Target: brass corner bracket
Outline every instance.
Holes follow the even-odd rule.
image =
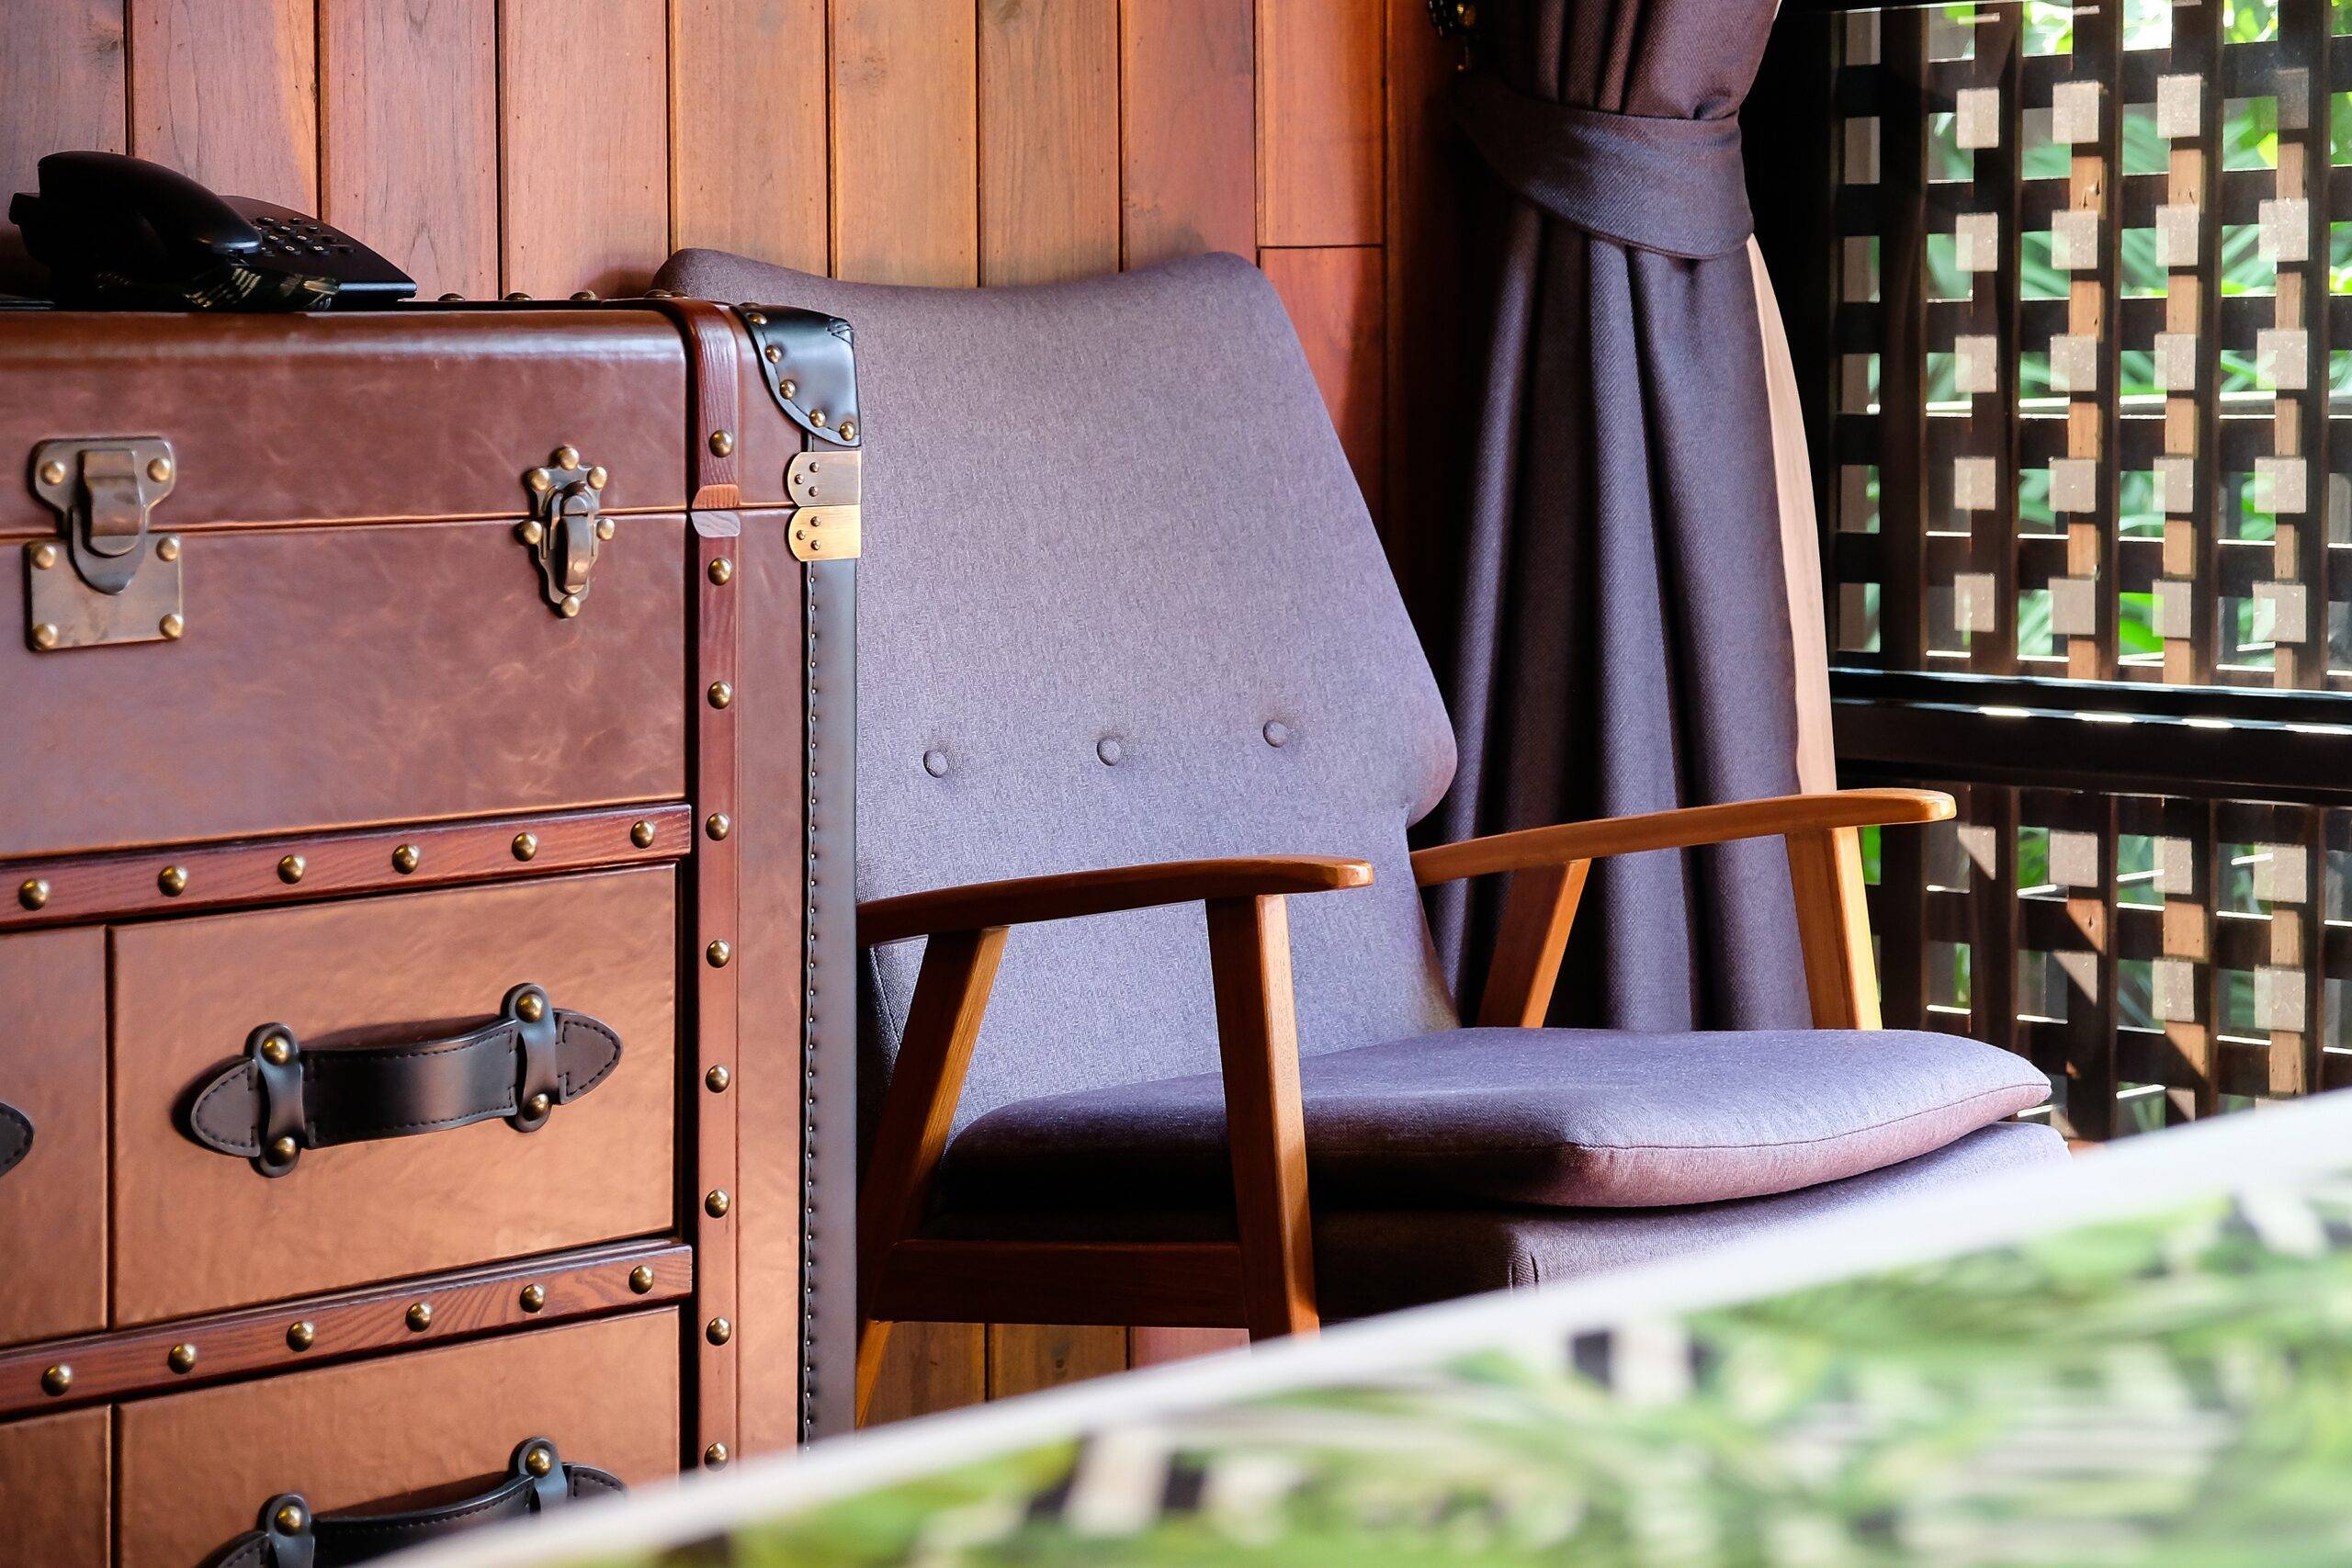
[[[794,557],[802,562],[858,558],[861,553],[862,453],[855,451],[809,450],[797,454],[786,468],[787,493],[797,508],[790,519],[789,544]]]
[[[549,465],[527,470],[523,481],[532,499],[532,513],[517,529],[518,537],[531,551],[541,576],[545,598],[557,614],[567,618],[578,615],[591,587],[591,575],[604,542],[613,538],[614,521],[601,514],[601,493],[609,478],[603,466],[583,467],[577,448],[566,445],[554,451]]]

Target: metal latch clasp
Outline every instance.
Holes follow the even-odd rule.
[[[519,526],[518,536],[533,554],[540,571],[546,598],[557,613],[566,617],[577,616],[589,592],[591,576],[603,543],[614,537],[614,522],[600,513],[601,494],[609,476],[604,467],[582,467],[578,450],[568,446],[557,448],[548,466],[529,469],[524,482],[533,497],[533,515]]]
[[[180,540],[153,533],[150,513],[174,489],[178,472],[170,442],[160,436],[54,439],[38,444],[32,454],[32,489],[60,516],[62,543],[43,540],[28,547],[29,641],[38,651],[125,642],[175,639],[184,634]]]

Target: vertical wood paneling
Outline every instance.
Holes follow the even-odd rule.
[[[979,0],[978,85],[980,282],[989,285],[1042,282],[1117,270],[1119,256],[1119,88],[1117,0]]]
[[[993,1400],[1042,1390],[1126,1370],[1126,1332],[1119,1327],[993,1325],[989,1329],[988,1397]]]
[[[39,157],[52,152],[73,150],[126,151],[127,143],[122,0],[51,0],[37,6],[19,4],[9,10],[0,42],[0,197],[34,188]],[[36,287],[40,272],[26,259],[16,230],[0,227],[0,290],[24,290]]]
[[[1268,250],[1261,254],[1261,265],[1288,310],[1340,436],[1376,518],[1383,509],[1382,453],[1385,307],[1382,250],[1372,246]]]
[[[980,1403],[988,1397],[986,1328],[984,1325],[901,1324],[894,1326],[865,1426],[870,1427]]]
[[[1258,0],[1259,243],[1267,246],[1322,246],[1379,243],[1382,227],[1384,112],[1383,7],[1367,0]]]
[[[314,0],[239,0],[232,6],[207,0],[137,0],[129,13],[130,152],[175,168],[221,192],[273,201],[308,212],[317,210],[318,98]]]
[[[422,297],[451,292],[479,297],[496,292],[498,283],[497,60],[495,0],[407,0],[398,6],[377,0],[319,0],[321,216],[348,232],[359,235],[416,278]]]
[[[977,72],[974,9],[967,4],[905,5],[901,0],[832,0],[832,202],[836,272],[847,279],[936,285],[968,285],[978,281]]]
[[[1179,255],[1224,251],[1250,256],[1257,243],[1255,43],[1252,0],[1123,0],[1121,28],[1123,255],[1128,268]]]
[[[671,53],[673,246],[723,249],[820,274],[829,268],[827,9],[825,0],[672,0]]]
[[[1129,1363],[1137,1369],[1232,1349],[1246,1348],[1250,1342],[1248,1331],[1240,1329],[1138,1326],[1129,1329]]]
[[[586,288],[601,295],[638,292],[659,264],[668,237],[666,43],[663,0],[501,0],[499,45],[503,131],[503,285],[506,289],[547,298]]]

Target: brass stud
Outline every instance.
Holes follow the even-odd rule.
[[[599,541],[608,541],[614,537],[616,527],[614,520],[608,517],[600,517],[595,525],[595,532]]]
[[[536,1477],[545,1477],[551,1473],[553,1467],[553,1461],[548,1450],[543,1447],[534,1447],[526,1454],[524,1465],[528,1473]]]
[[[577,468],[580,463],[580,452],[574,447],[567,445],[559,447],[553,457],[553,463],[556,467],[568,469]]]
[[[731,832],[731,819],[724,813],[713,812],[706,820],[705,828],[707,835],[714,841],[725,840]]]
[[[780,389],[783,397],[788,400],[797,397],[797,381],[787,378],[781,382]]]
[[[653,824],[649,820],[641,819],[632,825],[630,838],[633,844],[639,849],[650,848],[655,841],[656,830]]]
[[[518,998],[516,1004],[516,1014],[526,1021],[537,1021],[544,1016],[546,1000],[537,992],[529,992]]]
[[[600,491],[605,487],[609,477],[607,469],[602,466],[592,466],[588,471],[587,481],[591,488]]]
[[[729,682],[721,680],[712,682],[707,691],[707,699],[713,708],[722,710],[729,706],[733,699],[734,690]]]
[[[27,880],[20,885],[17,894],[18,903],[27,910],[38,910],[46,906],[51,891],[50,883],[45,879],[36,877]]]
[[[714,1346],[723,1346],[731,1339],[732,1326],[727,1318],[721,1316],[711,1319],[706,1328],[706,1339]]]
[[[424,1332],[430,1326],[433,1316],[433,1309],[429,1302],[419,1301],[411,1304],[405,1314],[406,1325],[413,1332]]]
[[[724,1065],[715,1065],[707,1070],[705,1076],[707,1088],[712,1093],[723,1093],[729,1086],[732,1077],[729,1070]]]
[[[285,1036],[273,1034],[263,1041],[260,1053],[266,1062],[273,1066],[283,1066],[289,1060],[292,1049],[291,1043]]]
[[[648,288],[642,297],[650,299],[671,299],[679,297],[672,291],[659,288]]]
[[[526,521],[520,525],[517,531],[519,538],[527,546],[537,547],[545,538],[545,531],[541,523],[535,519]]]
[[[149,462],[146,471],[151,480],[159,483],[167,482],[173,478],[174,466],[167,457],[158,457]]]
[[[526,1285],[521,1291],[519,1299],[521,1307],[527,1313],[536,1313],[543,1309],[546,1303],[546,1292],[542,1285],[535,1282]]]
[[[297,1505],[289,1503],[277,1509],[273,1517],[273,1523],[281,1533],[290,1534],[300,1532],[304,1529],[307,1521],[304,1510]]]
[[[274,1163],[284,1164],[293,1160],[299,1153],[299,1145],[296,1139],[289,1134],[279,1136],[271,1143],[270,1151]]]
[[[41,1378],[41,1386],[45,1393],[52,1396],[62,1396],[70,1389],[74,1377],[73,1367],[64,1363],[57,1363],[46,1368]]]
[[[843,419],[839,427],[839,434],[843,440],[855,440],[857,426],[854,419]]]
[[[59,629],[55,625],[48,623],[39,623],[32,629],[32,641],[37,649],[44,651],[56,648],[60,638]]]
[[[731,947],[725,940],[715,940],[707,947],[707,961],[713,968],[724,968],[731,961],[732,952]]]
[[[412,843],[404,843],[396,847],[391,857],[391,863],[396,872],[403,875],[413,874],[417,870],[421,857],[419,848]]]
[[[185,1374],[192,1370],[198,1359],[198,1348],[193,1343],[182,1342],[172,1347],[167,1356],[167,1364],[174,1373]]]
[[[515,860],[526,862],[532,860],[537,852],[538,842],[536,834],[526,831],[517,834],[512,841],[511,849]]]
[[[297,1351],[308,1350],[315,1343],[316,1332],[314,1325],[306,1319],[293,1324],[287,1329],[286,1339],[289,1348]]]
[[[567,594],[558,607],[561,615],[566,618],[576,617],[580,612],[582,602],[579,594]]]
[[[731,1199],[724,1190],[715,1190],[707,1195],[704,1205],[707,1213],[712,1218],[724,1218],[731,1209]]]
[[[655,1275],[650,1265],[641,1264],[633,1269],[628,1278],[628,1284],[633,1292],[642,1294],[650,1292],[655,1282]]]
[[[598,297],[594,290],[580,290],[573,293],[570,297],[572,301],[595,301]]]
[[[441,302],[452,302],[464,300],[465,296],[459,293],[452,291],[440,294],[436,299]]]
[[[54,544],[43,543],[35,547],[31,554],[32,564],[36,570],[49,570],[54,567],[59,558],[59,553]]]
[[[532,1095],[526,1103],[524,1109],[526,1114],[535,1119],[545,1116],[550,1109],[551,1101],[548,1094],[543,1091]]]
[[[63,483],[67,476],[67,469],[62,462],[52,459],[43,464],[40,470],[40,478],[43,483],[53,485]]]
[[[185,627],[184,618],[177,613],[167,613],[158,622],[158,630],[164,640],[175,640],[182,637]]]
[[[188,876],[185,867],[178,865],[165,866],[158,875],[157,882],[160,890],[167,897],[177,897],[184,893],[187,886]]]
[[[536,492],[544,492],[550,489],[552,482],[552,475],[548,469],[542,468],[530,470],[526,475],[526,486]],[[529,541],[535,543],[536,539]]]
[[[729,558],[720,557],[712,560],[707,570],[707,574],[712,584],[724,586],[730,581],[734,572],[733,565]]]
[[[715,1441],[707,1448],[703,1456],[706,1466],[714,1469],[725,1467],[729,1460],[729,1451],[724,1442]]]
[[[716,456],[725,457],[734,451],[735,440],[730,432],[721,429],[713,432],[708,439],[709,450]]]
[[[307,869],[305,858],[300,854],[288,854],[282,857],[277,865],[277,874],[281,881],[289,885],[298,884],[302,880]]]
[[[158,558],[166,562],[175,561],[181,554],[181,542],[176,536],[165,536],[157,543],[156,551]]]
[[[517,290],[508,292],[502,297],[506,302],[519,302],[530,299],[531,296],[526,292]]]
[[[763,325],[766,323],[767,317],[763,313],[755,310],[748,310],[744,318],[747,323],[752,325]]]
[[[808,413],[811,423],[818,428],[821,429],[825,427],[827,421],[827,414],[820,409],[810,409]]]
[[[780,363],[783,357],[782,350],[778,345],[771,344],[763,348],[763,356],[771,363]]]

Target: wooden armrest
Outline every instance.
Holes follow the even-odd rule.
[[[1374,868],[1363,860],[1317,855],[1274,855],[1160,863],[965,885],[872,900],[858,908],[858,941],[863,947],[929,935],[1068,919],[1156,906],[1338,890],[1371,885]]]
[[[1495,873],[1557,865],[1621,854],[1866,826],[1913,824],[1950,818],[1955,812],[1951,796],[1936,791],[1881,788],[1782,796],[1541,827],[1427,848],[1411,856],[1417,881],[1424,886]]]

